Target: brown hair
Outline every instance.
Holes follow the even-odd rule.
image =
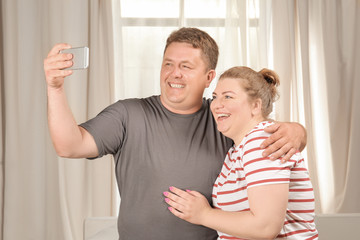
[[[277,91],[277,87],[280,83],[278,75],[273,71],[265,68],[258,72],[255,71],[250,68],[246,67],[233,67],[224,72],[219,78],[219,80],[226,78],[238,79],[241,80],[240,83],[243,88],[248,95],[250,101],[257,99],[261,99],[262,103],[262,113],[263,117],[267,118],[270,113],[272,112],[273,104],[277,99],[279,95]]]
[[[199,29],[195,28],[189,28],[183,27],[171,33],[167,40],[165,48],[164,53],[170,44],[174,42],[178,42],[187,43],[191,44],[194,48],[198,48],[202,51],[202,55],[205,61],[208,66],[208,70],[215,69],[217,64],[219,52],[217,44],[211,36],[205,32]]]

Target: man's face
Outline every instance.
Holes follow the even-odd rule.
[[[199,110],[202,104],[202,100],[204,89],[208,87],[215,76],[215,70],[207,70],[207,66],[201,55],[201,50],[192,47],[189,43],[184,43],[174,42],[169,45],[164,54],[161,70],[160,78],[161,94],[160,98],[163,105],[172,112],[183,114],[190,114]]]

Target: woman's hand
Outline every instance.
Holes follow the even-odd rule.
[[[184,191],[175,187],[170,187],[168,192],[164,192],[165,200],[170,206],[169,209],[174,215],[182,219],[194,224],[202,224],[203,220],[208,212],[212,210],[212,209],[208,201],[203,195],[196,191],[188,190]]]

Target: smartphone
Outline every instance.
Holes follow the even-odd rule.
[[[60,51],[60,53],[69,53],[73,54],[73,60],[72,58],[73,64],[71,67],[65,69],[71,69],[76,70],[81,69],[85,69],[88,67],[89,63],[89,48],[87,47],[77,47],[75,48],[65,49]]]

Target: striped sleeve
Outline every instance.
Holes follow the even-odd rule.
[[[262,154],[264,150],[259,147],[264,140],[271,136],[262,129],[253,129],[245,138],[243,142],[243,150],[241,159],[243,163],[246,181],[247,181],[247,187],[249,188],[255,186],[270,184],[289,183],[290,181],[290,170],[296,161],[290,160],[285,163],[281,163],[281,159],[274,160],[270,160],[269,157],[263,157]]]

